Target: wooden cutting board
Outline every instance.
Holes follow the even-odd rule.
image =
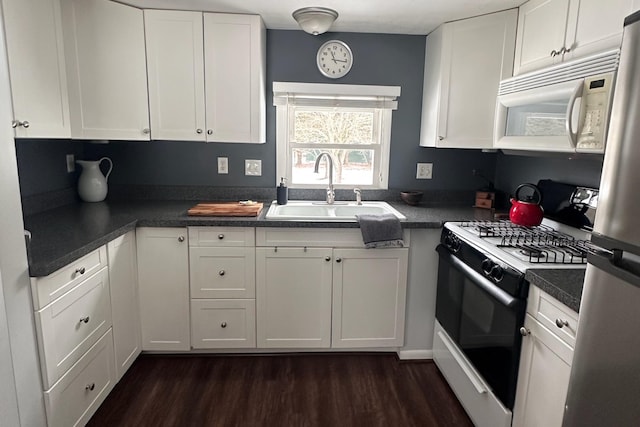
[[[238,202],[212,202],[208,203],[200,203],[188,210],[188,215],[193,216],[243,216],[247,217],[258,216],[263,207],[263,203],[257,203],[249,205],[242,204]]]

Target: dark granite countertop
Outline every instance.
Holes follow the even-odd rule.
[[[108,201],[97,203],[75,203],[25,217],[25,227],[31,234],[31,241],[28,248],[29,268],[31,277],[39,277],[48,275],[132,229],[138,226],[160,227],[185,226],[219,226],[337,228],[358,228],[357,222],[276,221],[265,219],[268,202],[258,217],[187,217],[187,209],[195,205],[198,201],[163,201]],[[440,228],[445,221],[457,221],[473,219],[490,219],[491,215],[490,211],[468,207],[452,206],[409,206],[399,202],[388,202],[408,218],[401,223],[404,228]]]
[[[532,284],[538,287],[552,296],[573,310],[579,312],[585,274],[585,269],[532,269],[527,271],[525,278]]]

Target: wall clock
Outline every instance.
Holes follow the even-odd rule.
[[[353,64],[353,55],[351,50],[346,43],[338,40],[331,40],[324,43],[319,49],[317,55],[317,67],[324,76],[335,79],[345,76],[350,70]]]

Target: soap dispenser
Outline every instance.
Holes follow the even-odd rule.
[[[286,185],[285,184],[286,178],[282,177],[281,176],[281,181],[278,187],[277,188],[277,204],[279,205],[283,205],[287,204],[288,198],[288,189]]]

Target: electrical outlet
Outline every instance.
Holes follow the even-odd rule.
[[[416,179],[432,179],[432,174],[433,164],[431,163],[417,163],[417,168]]]
[[[245,159],[245,175],[248,176],[261,176],[261,160]]]
[[[219,157],[218,156],[217,161],[218,174],[228,174],[228,158],[226,157]]]
[[[66,157],[66,168],[68,173],[71,173],[75,171],[75,161],[74,154],[67,154]]]

